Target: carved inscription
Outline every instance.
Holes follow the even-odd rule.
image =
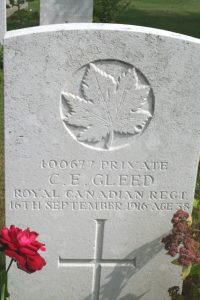
[[[153,213],[166,210],[171,211],[179,209],[189,210],[190,206],[187,192],[183,190],[168,190],[165,186],[157,188],[158,178],[162,177],[164,182],[167,177],[170,166],[167,161],[148,161],[144,162],[136,161],[96,161],[74,160],[70,161],[64,160],[42,160],[38,166],[43,177],[44,175],[46,183],[44,187],[36,188],[30,187],[24,188],[18,187],[13,190],[13,198],[10,202],[10,210],[42,210],[60,212],[58,211],[69,210],[75,213],[78,211],[126,211],[132,213],[140,211],[142,212],[147,210]]]
[[[98,220],[95,220],[96,224],[95,249],[94,247],[94,258],[92,259],[64,259],[60,257],[59,258],[58,266],[61,267],[93,267],[93,276],[92,289],[91,300],[99,300],[100,293],[101,275],[102,267],[126,267],[135,269],[136,265],[136,258],[130,259],[104,259],[102,258],[103,254],[103,246],[104,232],[104,228],[106,220],[104,219],[100,220],[96,219]]]
[[[70,133],[78,142],[96,149],[112,150],[124,144],[127,144],[127,137],[131,137],[143,132],[152,118],[153,110],[153,99],[151,87],[143,75],[133,66],[123,63],[123,67],[120,74],[118,68],[119,61],[103,61],[99,62],[92,62],[85,67],[85,72],[80,85],[80,95],[74,94],[69,90],[63,90],[61,97],[61,117],[66,127]],[[121,140],[124,136],[125,139]]]

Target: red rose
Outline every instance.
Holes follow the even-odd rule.
[[[38,233],[32,231],[28,228],[23,231],[22,229],[18,228],[13,225],[11,225],[9,230],[5,225],[0,232],[0,243],[2,244],[4,253],[16,261],[19,268],[29,273],[32,273],[36,271],[41,269],[46,263],[44,259],[38,254],[38,250],[45,251],[44,245],[36,240],[37,236],[38,238]]]
[[[9,250],[5,250],[5,254],[15,260],[17,263],[18,268],[28,273],[32,273],[34,272],[42,269],[42,267],[46,265],[46,261],[38,254],[32,255],[20,255],[17,253],[13,251]]]

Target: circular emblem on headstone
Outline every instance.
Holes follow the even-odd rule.
[[[61,118],[65,127],[69,133],[75,140],[83,145],[94,149],[103,150],[113,150],[129,144],[135,141],[136,137],[142,134],[148,126],[154,113],[154,97],[152,89],[147,79],[138,69],[131,65],[121,61],[113,60],[100,60],[89,63],[73,74],[73,77],[64,88],[61,94]]]

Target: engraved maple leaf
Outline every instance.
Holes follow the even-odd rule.
[[[88,67],[81,83],[81,89],[83,97],[80,97],[70,93],[62,92],[62,101],[63,105],[68,107],[68,111],[65,111],[63,121],[68,125],[76,127],[80,129],[77,138],[80,142],[96,143],[104,139],[104,144],[106,149],[110,149],[112,145],[115,133],[125,135],[129,134],[133,135],[141,132],[151,115],[147,110],[142,109],[142,106],[146,103],[150,90],[149,86],[140,84],[137,73],[134,67],[130,68],[125,72],[121,74],[117,80],[112,76],[99,68],[95,64],[91,63]]]

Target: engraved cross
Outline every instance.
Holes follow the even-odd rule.
[[[105,219],[99,220],[101,219],[97,219],[96,221],[95,219],[96,225],[96,231],[95,244],[94,259],[64,259],[60,257],[59,258],[59,267],[93,267],[93,276],[92,291],[92,295],[91,300],[99,300],[100,290],[101,275],[101,271],[102,267],[130,267],[134,268],[136,267],[135,258],[133,259],[103,259],[102,256],[103,248],[104,226],[106,221]]]

